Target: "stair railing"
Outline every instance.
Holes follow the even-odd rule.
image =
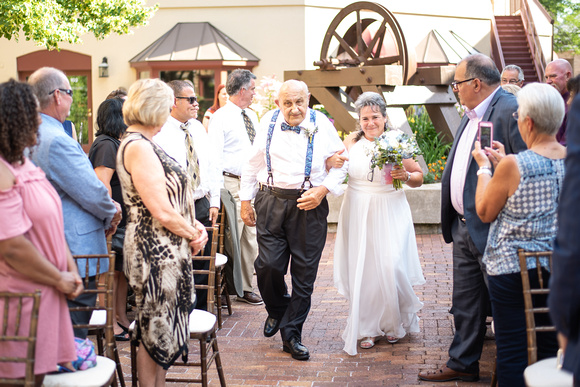
[[[540,82],[543,82],[544,78],[544,70],[546,65],[546,61],[541,46],[538,33],[537,33],[531,12],[528,2],[528,0],[521,0],[520,5],[521,14],[525,32],[526,32],[526,36],[531,53],[537,75]]]
[[[502,71],[505,66],[505,62],[503,53],[499,37],[495,16],[492,16],[491,21],[491,53],[492,59],[496,65],[500,72]]]

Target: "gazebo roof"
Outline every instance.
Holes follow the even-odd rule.
[[[130,63],[160,61],[251,61],[258,62],[260,59],[208,22],[187,22],[177,24],[148,47],[130,60]]]

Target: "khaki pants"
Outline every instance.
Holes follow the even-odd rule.
[[[228,176],[224,176],[224,188],[230,192],[236,203],[237,221],[237,225],[240,237],[241,261],[242,263],[241,267],[243,287],[243,292],[252,292],[252,278],[254,271],[254,263],[258,254],[258,249],[256,235],[256,228],[247,226],[243,222],[240,215],[241,203],[239,196],[240,180]]]

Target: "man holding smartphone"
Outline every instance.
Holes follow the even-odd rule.
[[[500,73],[492,60],[483,54],[476,54],[464,58],[457,66],[452,87],[466,111],[457,131],[442,178],[441,219],[443,236],[447,243],[453,242],[453,291],[451,312],[454,318],[455,334],[449,350],[449,361],[436,371],[424,371],[418,374],[420,379],[435,382],[440,382],[453,380],[474,381],[479,380],[479,362],[486,330],[485,320],[490,310],[486,273],[482,260],[487,240],[489,225],[480,221],[475,208],[475,195],[477,183],[478,166],[471,154],[478,131],[478,126],[481,121],[492,122],[494,140],[504,144],[506,153],[516,153],[527,148],[518,131],[516,120],[511,116],[518,108],[515,96],[503,90],[500,86]]]

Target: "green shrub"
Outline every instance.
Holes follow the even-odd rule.
[[[440,182],[442,172],[445,166],[448,154],[452,144],[444,141],[442,134],[437,132],[426,111],[423,106],[410,106],[406,111],[408,121],[416,138],[417,143],[428,166],[428,172],[424,177],[424,183]]]

